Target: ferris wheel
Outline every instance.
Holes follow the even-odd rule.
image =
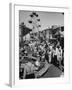
[[[38,14],[34,11],[29,15],[30,19],[29,18],[28,22],[32,27],[32,32],[34,33],[35,32],[39,32],[41,29],[40,19]]]

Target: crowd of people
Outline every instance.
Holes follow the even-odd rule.
[[[19,65],[20,63],[19,70],[20,68],[19,73],[19,77],[20,79],[24,79],[25,77],[25,79],[32,78],[38,78],[42,76],[40,75],[43,75],[48,68],[48,66],[52,64],[59,68],[63,73],[64,71],[64,47],[63,42],[64,38],[59,37],[59,40],[57,37],[54,41],[53,39],[51,40],[46,40],[48,39],[43,40],[37,39],[39,40],[26,40],[22,42],[22,46],[20,42],[19,55]],[[41,69],[41,73],[40,71]]]

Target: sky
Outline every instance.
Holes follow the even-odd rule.
[[[39,24],[41,24],[41,28],[42,30],[52,26],[53,25],[65,26],[64,25],[64,15],[60,12],[48,12],[40,11],[36,11],[36,13],[40,16],[38,17],[40,20]],[[32,28],[32,25],[27,22],[32,19],[30,17],[29,15],[33,12],[32,11],[28,11],[20,10],[19,13],[19,23],[20,25],[23,21],[27,27]]]

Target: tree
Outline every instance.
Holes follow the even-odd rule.
[[[23,42],[23,36],[25,36],[32,31],[32,30],[25,26],[23,21],[19,26],[20,30],[20,32],[21,42]]]
[[[19,26],[19,30],[20,42],[23,42],[23,31],[25,26],[23,21]]]

